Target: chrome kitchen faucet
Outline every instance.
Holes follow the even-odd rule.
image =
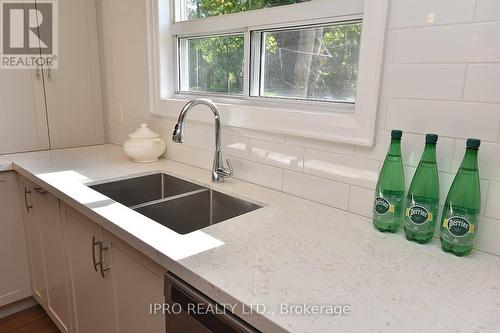
[[[184,134],[184,122],[187,114],[190,109],[198,105],[204,105],[210,108],[213,113],[215,120],[215,149],[212,173],[212,182],[224,182],[224,178],[231,177],[232,173],[231,161],[227,160],[228,166],[225,168],[220,148],[221,144],[220,114],[216,105],[210,99],[193,99],[184,106],[179,115],[177,124],[175,126],[174,131],[172,136],[172,140],[177,143],[182,143]]]

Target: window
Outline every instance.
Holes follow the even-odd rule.
[[[242,95],[243,91],[243,69],[244,47],[244,38],[242,34],[236,35],[214,36],[209,37],[179,38],[180,62],[180,92],[197,92],[230,95]]]
[[[356,94],[357,77],[361,29],[361,22],[286,29],[265,30],[252,32],[253,60],[254,72],[251,95],[264,97],[354,103]]]
[[[237,34],[182,37],[178,37],[179,63],[178,93],[213,95],[235,97],[254,97],[327,102],[355,103],[357,80],[357,71],[362,21],[355,22],[334,22],[329,24],[296,26],[285,23],[280,27],[267,30],[250,30],[246,38],[251,40],[249,50],[252,56],[245,59],[245,31],[241,31]],[[182,7],[182,14],[189,19],[225,15],[259,8],[291,5],[308,1],[290,0],[177,0],[178,6]],[[251,68],[247,75],[243,72],[246,67]]]
[[[207,96],[220,106],[222,124],[298,136],[370,146],[373,141],[382,67],[389,0],[154,0],[148,6],[148,32],[151,113],[176,118],[181,107],[191,98]],[[211,123],[211,117],[202,112],[191,114],[192,119]]]
[[[246,11],[265,8],[305,2],[312,0],[224,0],[185,0],[183,4],[181,1],[180,5],[183,10],[181,20],[186,18],[189,19],[202,18],[229,14]]]

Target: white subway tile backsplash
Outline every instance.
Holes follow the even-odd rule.
[[[500,255],[499,242],[500,220],[496,219],[492,219],[481,216],[480,215],[478,223],[477,238],[475,241],[475,248],[479,249],[486,252],[493,254]]]
[[[208,170],[212,170],[214,156],[214,152],[193,148],[193,165],[196,167]]]
[[[390,142],[390,131],[382,130],[378,130],[375,137],[374,147],[365,147],[359,146],[355,147],[355,156],[364,158],[373,159],[377,160],[382,161],[384,160],[387,153]]]
[[[370,160],[339,154],[320,151],[316,150],[306,149],[304,161],[304,172],[310,174],[339,181],[368,188],[374,188],[377,181],[380,162],[374,160]]]
[[[246,138],[239,136],[228,135],[222,134],[222,150],[224,154],[234,157],[242,158],[247,159],[248,157],[248,150],[249,142],[248,138]]]
[[[419,135],[407,133],[403,133],[402,144],[402,150],[403,164],[416,167],[420,161],[425,145],[425,135]],[[444,137],[439,137],[436,150],[438,169],[441,171],[450,171],[452,163],[455,140]]]
[[[500,21],[500,1],[496,0],[476,0],[477,4],[476,6],[475,21]]]
[[[139,119],[148,120],[153,118],[150,112],[146,103],[137,102],[133,101],[127,101],[125,100],[121,102],[123,115],[125,117],[136,119],[141,118]]]
[[[346,144],[335,142],[325,141],[302,137],[288,136],[286,138],[286,144],[296,146],[309,148],[331,152],[349,155],[353,155],[354,147],[353,145]]]
[[[387,33],[385,44],[385,55],[384,62],[387,63],[392,63],[393,59],[395,46],[397,38],[397,31],[395,30],[389,30]]]
[[[374,195],[375,191],[370,189],[362,188],[354,186],[351,186],[350,190],[349,201],[349,211],[356,214],[371,218],[373,210],[373,203]]]
[[[422,26],[438,24],[446,24],[472,21],[473,17],[475,0],[470,0],[392,0],[390,18],[389,24],[391,28]]]
[[[191,123],[186,123],[184,131],[184,140],[183,144],[188,146],[193,147],[199,148],[207,150],[214,150],[215,144],[214,134],[210,133],[209,132],[198,127],[192,126]],[[174,126],[173,124],[169,130],[169,136],[173,132]]]
[[[233,168],[233,173],[234,177],[253,183],[278,190],[283,190],[283,169],[278,168],[246,160],[235,158],[230,158]]]
[[[465,74],[466,65],[462,64],[387,64],[384,70],[382,88],[382,97],[409,98],[421,98],[443,100],[457,100],[461,99]]]
[[[193,148],[182,144],[178,144],[169,142],[167,142],[167,146],[165,155],[169,159],[175,160],[186,164],[193,165]]]
[[[246,136],[247,137],[260,140],[273,142],[280,143],[285,143],[285,135],[277,133],[266,132],[262,131],[252,130],[247,129],[249,130],[245,130]]]
[[[424,135],[422,134],[416,135],[418,134],[403,133],[403,137],[402,139],[401,146],[403,162],[406,165],[416,167],[418,164],[422,154],[424,146]]]
[[[463,99],[471,101],[500,103],[500,64],[473,64],[468,66],[467,77],[465,84]],[[497,105],[497,113],[500,109],[500,105]],[[496,43],[499,48],[500,41]],[[498,33],[500,37],[500,31]],[[496,60],[500,62],[500,59]]]
[[[349,190],[349,185],[312,176],[289,171],[285,171],[284,176],[283,191],[297,196],[305,198],[345,210],[348,210]]]
[[[130,101],[142,103],[147,103],[149,97],[148,86],[143,84],[130,84],[122,82],[117,82],[119,83],[115,83],[116,86],[112,88],[114,93],[116,94],[116,98],[121,101]]]
[[[296,171],[303,171],[304,148],[282,144],[251,139],[249,146],[250,159],[254,161]]]
[[[438,101],[393,99],[389,103],[385,129],[399,128],[405,131],[416,133],[427,133],[432,132],[441,136],[461,138],[464,138],[477,136],[485,140],[496,141],[498,134],[500,119],[500,105],[480,103],[450,102]]]
[[[486,203],[485,206],[484,215],[491,218],[500,219],[500,182],[490,182],[489,184],[487,196],[484,198]]]
[[[394,63],[446,63],[469,62],[485,62],[500,61],[500,22],[494,22],[492,23],[481,23],[462,25],[429,27],[413,29],[407,29],[398,31],[398,36],[394,48]]]

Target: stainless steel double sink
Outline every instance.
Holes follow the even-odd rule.
[[[218,192],[202,186],[162,173],[157,173],[88,186],[98,192],[181,234],[186,234],[258,209],[262,207],[256,204]]]

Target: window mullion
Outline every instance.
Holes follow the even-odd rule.
[[[251,56],[251,34],[248,29],[244,34],[244,48],[243,71],[243,95],[246,100],[250,95],[251,83],[253,79],[250,73],[252,67],[250,62]]]

